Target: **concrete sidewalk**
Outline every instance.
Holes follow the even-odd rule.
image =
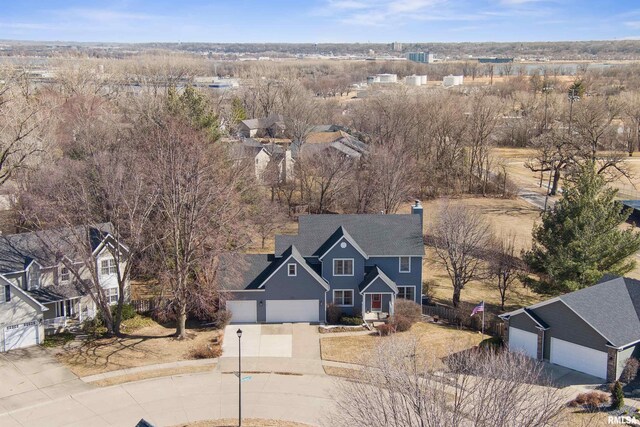
[[[88,383],[121,376],[134,374],[144,372],[177,368],[196,366],[209,366],[207,365],[215,366],[218,362],[217,358],[210,359],[188,360],[143,366],[118,370],[82,377],[80,378],[83,382]]]
[[[236,418],[238,413],[238,379],[235,375],[216,372],[206,372],[158,378],[103,388],[98,388],[27,408],[11,411],[0,416],[0,423],[3,427],[28,426],[93,426],[134,426],[142,417],[157,426],[167,426],[207,419]],[[249,374],[242,384],[243,418],[281,419],[316,425],[320,424],[323,418],[334,406],[333,397],[340,379],[323,376],[260,374]]]

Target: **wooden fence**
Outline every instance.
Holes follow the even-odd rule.
[[[474,306],[467,306],[461,303],[461,307],[455,308],[439,305],[422,305],[422,311],[423,315],[428,315],[438,321],[443,320],[452,325],[478,331],[482,331],[482,313],[477,314],[473,317],[470,315]],[[489,312],[485,312],[484,330],[486,334],[503,337],[504,332],[504,322],[494,314]]]

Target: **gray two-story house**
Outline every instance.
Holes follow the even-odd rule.
[[[378,319],[393,314],[395,301],[400,297],[420,303],[422,290],[422,263],[424,254],[422,225],[423,221],[423,208],[417,200],[410,214],[385,215],[381,214],[328,215],[306,215],[299,218],[299,231],[297,235],[276,235],[275,254],[229,254],[222,259],[221,284],[227,295],[227,309],[231,311],[233,323],[327,322],[326,307],[331,304],[339,307],[347,315],[361,314],[367,319]]]

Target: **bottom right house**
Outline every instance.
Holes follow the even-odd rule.
[[[504,314],[500,316],[505,323],[505,343],[510,351],[519,351],[530,357],[559,365],[612,382],[620,378],[626,362],[631,357],[640,358],[640,281],[623,277],[605,278],[595,285]]]

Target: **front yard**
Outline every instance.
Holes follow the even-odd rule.
[[[460,351],[477,345],[484,339],[480,333],[438,324],[419,322],[412,326],[409,331],[398,333],[401,337],[416,338],[425,362],[444,357],[453,352]],[[381,341],[389,338],[372,334],[370,335],[348,336],[322,336],[321,341],[321,356],[323,360],[347,363],[367,365],[367,360],[371,358],[376,347]]]
[[[212,354],[221,348],[222,330],[190,328],[187,340],[176,340],[173,335],[176,329],[159,324],[148,318],[142,318],[138,316],[130,323],[144,326],[138,329],[129,328],[125,337],[114,337],[92,338],[82,341],[71,341],[53,350],[57,359],[66,365],[75,374],[81,377],[123,369],[186,360],[196,358],[196,353],[202,353],[203,349],[211,348]]]

